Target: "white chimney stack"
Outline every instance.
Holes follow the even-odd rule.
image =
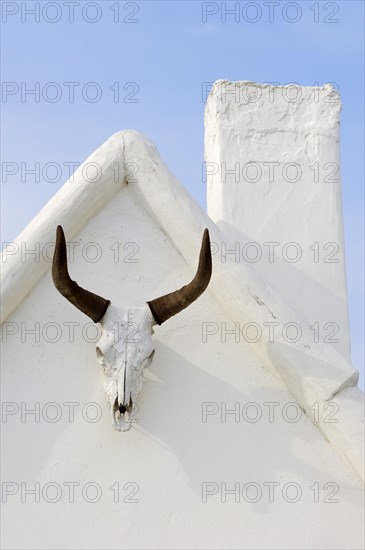
[[[246,81],[232,82],[219,80],[214,85],[208,98],[205,113],[205,156],[207,179],[207,206],[209,215],[226,235],[232,246],[217,252],[223,261],[230,258],[238,262],[247,262],[267,279],[288,301],[297,310],[307,319],[315,341],[327,342],[333,345],[346,359],[350,359],[350,343],[344,250],[339,143],[339,122],[341,106],[338,92],[329,84],[322,87],[293,85],[277,86]]]

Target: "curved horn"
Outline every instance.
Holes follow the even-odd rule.
[[[203,235],[197,272],[193,280],[187,285],[180,289],[148,302],[151,311],[156,322],[160,325],[168,319],[181,311],[187,307],[201,295],[207,287],[211,277],[212,269],[212,262],[209,232],[206,228]]]
[[[69,301],[81,311],[92,319],[96,323],[100,321],[104,315],[110,301],[103,298],[78,286],[76,282],[71,279],[68,273],[66,243],[63,229],[60,225],[57,227],[56,244],[53,258],[52,271],[52,276],[54,284],[58,291]]]

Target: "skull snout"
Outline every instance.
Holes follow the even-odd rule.
[[[133,406],[132,399],[130,399],[130,401],[128,404],[120,403],[118,397],[118,395],[115,399],[114,406],[114,410],[115,412],[119,411],[120,414],[131,413]]]
[[[129,431],[132,426],[131,419],[131,415],[133,407],[132,400],[127,406],[118,403],[118,395],[114,401],[112,409],[112,421],[114,429],[118,431]]]

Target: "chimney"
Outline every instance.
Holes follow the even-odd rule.
[[[227,237],[227,248],[217,251],[222,261],[231,260],[248,263],[264,277],[299,312],[306,318],[313,334],[313,342],[327,342],[335,347],[346,359],[350,360],[350,343],[343,232],[339,143],[339,122],[341,106],[338,92],[329,84],[321,87],[292,85],[276,86],[245,81],[232,82],[221,80],[215,82],[207,101],[205,112],[205,160],[207,179],[207,204],[208,214]]]

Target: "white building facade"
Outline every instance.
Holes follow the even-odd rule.
[[[356,386],[357,372],[342,352],[320,341],[314,345],[302,311],[298,311],[262,275],[245,262],[223,261],[214,248],[231,244],[224,232],[205,214],[166,167],[152,142],[137,132],[127,131],[117,133],[96,150],[3,254],[2,365],[3,547],[17,548],[361,548],[363,539],[362,432],[362,394]],[[194,304],[154,330],[155,358],[146,373],[132,429],[124,434],[113,430],[95,351],[99,328],[70,304],[54,289],[50,271],[56,225],[63,225],[69,244],[69,266],[71,277],[84,287],[111,300],[114,305],[142,306],[145,302],[187,284],[195,272],[203,229],[209,227],[213,256],[213,276],[207,290]],[[304,328],[298,341],[281,329],[292,321]],[[82,169],[95,164],[95,181],[86,180]],[[273,322],[280,327],[272,342],[267,331]],[[21,255],[25,245],[40,254]],[[120,168],[118,179],[115,175],[115,162]]]

